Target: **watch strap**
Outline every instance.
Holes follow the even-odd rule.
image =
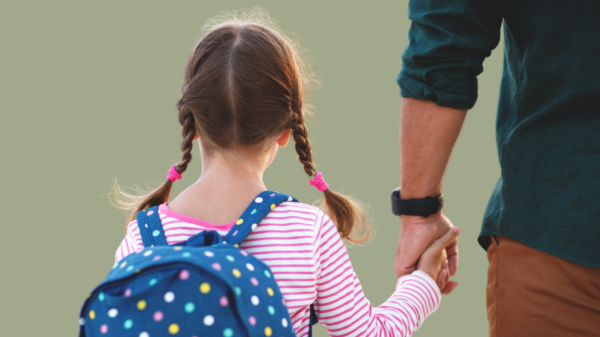
[[[428,197],[420,199],[400,199],[400,187],[392,191],[392,210],[394,215],[410,215],[427,217],[440,211],[443,207],[443,195],[441,194],[435,197]]]

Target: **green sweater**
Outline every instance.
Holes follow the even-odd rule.
[[[533,248],[582,265],[600,268],[600,0],[496,0],[410,0],[409,17],[412,21],[408,45],[403,55],[403,66],[398,78],[402,96],[431,101],[441,106],[462,109],[471,109],[477,98],[477,75],[483,71],[482,63],[499,42],[501,25],[504,20],[505,54],[496,128],[497,147],[502,174],[493,192],[484,217],[479,242],[487,250],[491,235],[507,236]]]

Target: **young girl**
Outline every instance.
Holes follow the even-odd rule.
[[[441,297],[439,289],[447,280],[447,271],[441,267],[445,259],[445,246],[456,237],[458,230],[450,231],[431,246],[420,259],[417,271],[400,279],[391,297],[375,309],[364,296],[360,283],[352,267],[342,239],[354,242],[366,239],[352,235],[365,226],[363,211],[357,203],[329,189],[321,174],[315,170],[305,119],[304,87],[307,83],[305,68],[292,43],[282,34],[264,24],[251,19],[244,21],[233,19],[209,27],[208,32],[195,46],[186,65],[181,99],[177,104],[183,139],[181,146],[183,159],[171,168],[166,182],[152,193],[138,197],[127,195],[117,185],[118,201],[132,211],[125,238],[115,254],[117,262],[130,253],[143,250],[143,246],[135,216],[137,211],[157,205],[168,244],[176,244],[202,231],[215,230],[224,236],[255,196],[267,189],[262,179],[265,170],[275,158],[279,146],[286,146],[292,132],[297,153],[311,184],[324,194],[324,210],[303,203],[285,202],[276,207],[254,230],[240,247],[263,261],[270,267],[287,303],[294,329],[300,337],[308,333],[310,305],[314,304],[319,323],[333,336],[409,336],[418,328],[429,314],[437,309]],[[202,167],[201,177],[169,203],[169,196],[172,185],[186,170],[192,158],[191,152],[196,138],[199,143]]]

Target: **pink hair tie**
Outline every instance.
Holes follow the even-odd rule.
[[[309,180],[309,182],[311,186],[315,186],[320,192],[323,192],[328,189],[329,185],[325,182],[323,178],[322,173],[319,172],[314,178]]]
[[[178,173],[176,169],[176,165],[173,165],[169,170],[168,172],[167,179],[173,182],[182,178],[181,174]]]

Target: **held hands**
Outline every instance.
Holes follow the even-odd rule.
[[[403,215],[394,268],[395,273],[398,278],[411,273],[417,269],[417,263],[426,250],[432,247],[433,242],[437,239],[448,233],[449,230],[454,227],[448,218],[440,212],[426,218],[417,216],[413,216]],[[444,253],[446,257],[436,266],[437,270],[435,274],[430,274],[434,280],[438,280],[438,272],[442,273],[441,269],[446,271],[442,281],[446,281],[444,286],[440,287],[442,294],[448,294],[459,284],[453,281],[447,282],[448,277],[455,274],[458,266],[458,234],[454,234],[452,240],[444,246]],[[444,268],[440,268],[444,262]]]
[[[416,268],[426,273],[435,281],[442,292],[445,291],[450,292],[457,286],[456,282],[452,282],[456,285],[451,286],[451,289],[444,289],[446,288],[450,288],[448,282],[450,274],[449,268],[448,257],[446,249],[452,242],[456,240],[460,232],[459,227],[453,227],[431,244],[420,257]]]

